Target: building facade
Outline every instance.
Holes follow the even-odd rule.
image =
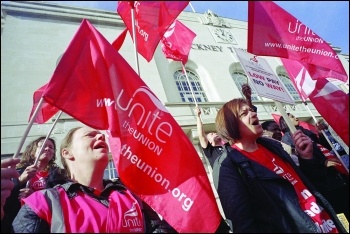
[[[86,19],[95,26],[108,41],[112,43],[125,28],[123,21],[116,12],[95,10],[79,8],[39,1],[26,1],[20,2],[10,1],[1,3],[1,158],[12,157],[18,150],[22,152],[25,146],[32,140],[39,136],[48,134],[56,117],[44,124],[33,124],[29,129],[28,124],[33,102],[33,93],[40,87],[48,82],[52,75],[61,56],[64,52],[78,29],[83,19]],[[186,67],[187,74],[195,94],[196,101],[202,109],[202,118],[206,132],[215,131],[215,119],[218,109],[226,102],[234,98],[242,97],[241,87],[248,79],[232,48],[240,48],[246,50],[247,42],[247,22],[226,18],[222,18],[209,10],[205,13],[182,12],[177,19],[196,33]],[[166,107],[181,127],[193,144],[202,160],[210,179],[211,169],[198,143],[198,137],[196,126],[195,104],[180,62],[166,59],[159,44],[151,61],[147,62],[142,56],[138,56],[138,68],[136,63],[134,46],[129,33],[122,47],[119,52],[135,70],[139,69],[140,76]],[[284,109],[296,116],[302,121],[314,123],[312,117],[295,90],[280,60],[274,57],[265,57],[271,67],[280,78],[295,101],[295,105],[283,104]],[[252,98],[254,104],[258,109],[258,115],[261,122],[272,119],[271,113],[279,113],[273,100],[258,96],[254,92]],[[70,129],[81,124],[66,114],[62,114],[52,131],[51,136],[56,140],[57,146]],[[349,75],[349,59],[348,55],[341,54],[341,49],[335,47],[336,52]],[[316,118],[322,118],[310,101],[307,106]],[[345,83],[334,82],[348,94],[349,88],[349,81]],[[115,170],[112,161],[106,177],[116,177]],[[28,136],[24,138],[26,131]],[[20,148],[22,142],[24,146]]]

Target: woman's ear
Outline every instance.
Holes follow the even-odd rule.
[[[70,159],[74,158],[72,154],[70,154],[69,150],[67,148],[63,148],[61,152],[62,157],[66,159]]]

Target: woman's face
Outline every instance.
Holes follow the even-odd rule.
[[[282,137],[281,129],[280,128],[277,124],[278,123],[271,123],[267,128],[266,133],[269,135],[273,138],[277,140],[281,141]]]
[[[289,117],[291,121],[294,126],[298,126],[299,124],[298,118],[291,114],[289,114]]]
[[[240,106],[239,115],[238,115],[240,120],[239,125],[239,130],[241,134],[241,138],[243,139],[250,138],[255,140],[257,137],[261,136],[261,135],[263,131],[262,127],[259,123],[259,120],[257,116],[257,113],[252,110],[248,105],[244,104]]]
[[[45,165],[47,165],[54,156],[55,151],[55,147],[53,142],[51,140],[47,140],[45,146],[43,146],[44,141],[45,140],[42,140],[38,142],[35,154],[37,156],[40,152],[41,148],[43,147],[43,149],[41,154],[38,160],[38,163]]]
[[[69,148],[69,153],[74,156],[74,158],[77,163],[81,163],[81,165],[93,165],[97,162],[105,164],[105,167],[108,163],[108,154],[109,152],[108,145],[105,140],[105,135],[99,131],[89,127],[82,127],[74,133],[70,149]]]

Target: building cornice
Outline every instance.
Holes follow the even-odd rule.
[[[23,17],[27,16],[30,17],[64,20],[66,21],[75,22],[81,23],[82,19],[86,19],[95,24],[110,25],[118,27],[125,27],[124,23],[120,16],[115,12],[99,10],[80,8],[65,5],[61,5],[53,4],[49,2],[37,1],[10,1],[6,2],[2,2],[1,7],[2,12],[1,17],[2,29],[4,26],[6,21],[6,17],[8,14],[15,15],[19,15]]]

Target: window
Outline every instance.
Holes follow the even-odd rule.
[[[113,179],[118,177],[118,174],[116,169],[114,163],[113,159],[110,159],[107,167],[104,172],[104,179]]]
[[[296,89],[295,89],[293,84],[289,77],[287,75],[283,74],[280,74],[278,75],[282,82],[286,88],[287,90],[295,101],[299,101],[301,100],[299,94]]]
[[[247,83],[247,81],[248,77],[246,76],[244,72],[236,71],[232,73],[232,77],[237,86],[240,91],[242,95],[243,98],[244,96],[241,90],[242,90],[242,85]],[[255,101],[260,100],[259,96],[256,93],[252,87],[252,90],[251,101]]]
[[[186,69],[187,77],[188,75],[188,81],[186,77],[186,75],[181,71],[183,70],[177,70],[174,74],[175,83],[176,83],[182,102],[194,102],[193,96],[194,98],[195,96],[196,102],[207,102],[208,100],[203,89],[199,79],[197,75],[193,72]],[[189,82],[190,84],[192,86],[189,86]]]

